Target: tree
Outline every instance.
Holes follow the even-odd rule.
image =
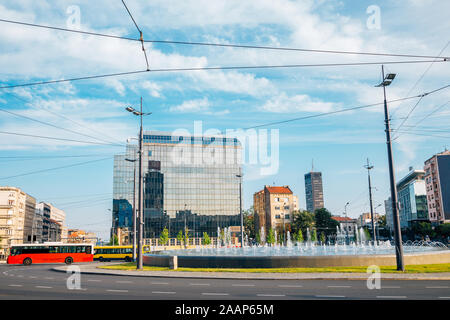
[[[336,228],[339,224],[336,220],[332,219],[332,215],[326,208],[316,209],[314,216],[316,229],[317,229],[324,232],[326,236],[328,236],[336,234]]]
[[[162,232],[160,236],[160,243],[165,246],[168,243],[169,239],[169,233],[167,228],[165,227]]]
[[[368,228],[366,227],[363,228],[363,229],[365,236],[365,237],[367,241],[371,240],[371,234]]]
[[[435,230],[438,236],[445,238],[449,237],[450,235],[450,223],[445,223],[437,226]]]
[[[255,227],[254,210],[252,205],[250,208],[250,209],[243,211],[243,215],[244,231],[248,236],[250,238],[255,238],[256,234],[255,233]]]
[[[307,229],[311,229],[314,225],[314,215],[311,213],[307,211],[294,211],[292,214],[293,218],[293,222],[291,226],[293,234],[294,233],[298,233],[299,229],[304,234],[305,234]]]
[[[119,245],[118,236],[114,234],[110,239],[109,245],[111,246],[115,246]]]
[[[317,231],[314,227],[311,237],[311,241],[316,242],[317,240]]]
[[[295,240],[298,242],[302,243],[304,241],[303,234],[301,229],[298,229],[297,233],[294,234]]]
[[[321,232],[320,235],[320,240],[321,244],[325,244],[326,238],[324,232]]]
[[[261,241],[261,239],[260,232],[257,232],[256,235],[256,241],[258,244],[262,244]]]
[[[188,232],[189,232],[188,228],[186,226],[184,236],[184,243],[186,248],[189,242],[189,236]]]
[[[275,242],[276,241],[274,231],[271,227],[267,235],[266,241],[268,244],[273,245]]]
[[[182,245],[184,239],[183,235],[182,230],[180,230],[177,235],[177,239],[181,246],[181,243]]]
[[[420,222],[412,225],[411,229],[413,237],[414,239],[416,235],[422,238],[424,238],[427,236],[432,237],[434,236],[434,232],[432,228],[431,223],[427,222]]]
[[[206,233],[208,232],[203,232],[203,244],[205,245],[209,245],[211,244],[211,240],[208,234]]]

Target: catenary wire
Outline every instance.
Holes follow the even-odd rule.
[[[354,66],[390,64],[403,64],[426,63],[430,62],[430,60],[412,60],[410,61],[400,61],[366,62],[344,63],[334,63],[312,64],[301,64],[279,65],[242,66],[229,66],[207,67],[176,68],[167,68],[147,70],[139,70],[116,73],[79,77],[35,82],[11,85],[0,86],[0,89],[5,89],[32,86],[68,82],[94,79],[120,76],[144,73],[149,72],[175,72],[198,71],[225,70],[254,69],[268,69],[291,68],[323,67]],[[446,62],[449,60],[441,60],[440,62]]]
[[[251,45],[237,44],[223,44],[219,43],[197,42],[164,40],[163,40],[144,40],[144,42],[149,43],[169,44],[188,45],[224,47],[271,50],[292,51],[318,53],[343,54],[348,55],[359,55],[384,56],[410,58],[430,58],[434,59],[439,58],[450,59],[450,57],[441,57],[426,55],[400,54],[364,52],[352,51],[327,50],[317,49],[295,48]],[[53,30],[69,32],[95,36],[134,41],[140,41],[140,39],[122,36],[100,33],[77,30],[65,28],[16,21],[4,19],[0,19],[0,22],[15,24],[33,27],[44,28]]]
[[[97,162],[108,160],[112,158],[113,157],[110,157],[106,158],[94,160],[82,162],[69,165],[51,168],[34,171],[21,174],[13,175],[12,176],[0,177],[0,180],[2,180],[20,177],[39,173],[48,172],[66,168],[78,166]]]

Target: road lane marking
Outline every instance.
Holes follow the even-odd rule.
[[[43,279],[53,280],[55,278],[51,277],[46,277]]]
[[[227,293],[202,293],[202,295],[218,296],[225,296],[230,294]]]
[[[116,281],[116,283],[134,283],[131,281]]]
[[[384,299],[405,299],[408,297],[404,296],[377,296],[377,298]]]
[[[34,286],[37,288],[47,289],[51,289],[53,287],[43,286]]]
[[[91,279],[86,280],[89,282],[100,282],[103,280]]]
[[[257,296],[262,297],[283,297],[286,295],[282,294],[257,294]]]
[[[342,286],[337,285],[335,286],[328,286],[328,288],[351,288],[351,286],[344,286],[346,285]]]
[[[210,286],[210,284],[208,283],[191,283],[188,285],[195,286]]]
[[[450,297],[439,297],[439,299],[450,299]]]
[[[23,287],[23,285],[13,284],[7,286],[11,287]]]
[[[232,284],[232,286],[241,287],[253,287],[256,285],[254,284]]]
[[[156,291],[152,291],[153,294],[176,294],[176,292],[170,292]]]
[[[163,285],[167,285],[170,283],[164,282],[152,282],[152,284]]]
[[[447,286],[430,286],[425,288],[429,289],[445,289],[450,287]]]
[[[279,287],[292,288],[300,288],[304,286],[300,285],[278,285]]]
[[[128,290],[121,290],[113,289],[109,289],[105,291],[112,292],[128,292]]]
[[[382,286],[381,289],[395,289],[402,288],[400,286]]]
[[[30,279],[36,279],[38,277],[34,276],[29,276]]]
[[[317,295],[314,297],[323,298],[345,298],[345,296],[335,295]]]

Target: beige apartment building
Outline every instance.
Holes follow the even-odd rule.
[[[35,212],[36,200],[35,198],[27,194],[20,189],[15,187],[3,186],[5,187],[0,187],[0,256],[4,257],[7,253],[8,248],[12,244],[18,244],[26,242],[31,238],[32,232],[33,220]]]
[[[255,229],[259,230],[263,225],[267,233],[270,228],[275,229],[280,231],[285,230],[284,225],[292,223],[292,212],[298,210],[298,197],[294,195],[289,186],[270,186],[266,185],[264,189],[254,194]]]
[[[434,225],[450,222],[450,151],[446,151],[437,154],[426,160],[424,165],[426,193],[429,219]]]

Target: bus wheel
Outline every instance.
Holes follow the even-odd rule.
[[[126,256],[125,259],[126,262],[131,262],[131,261],[130,257]]]
[[[32,264],[32,259],[30,258],[25,258],[23,261],[23,265],[27,265],[27,266]]]
[[[104,258],[103,257],[99,257],[99,261],[102,262],[104,262]]]
[[[69,265],[73,263],[73,258],[69,257],[68,256],[65,260],[65,264]]]

